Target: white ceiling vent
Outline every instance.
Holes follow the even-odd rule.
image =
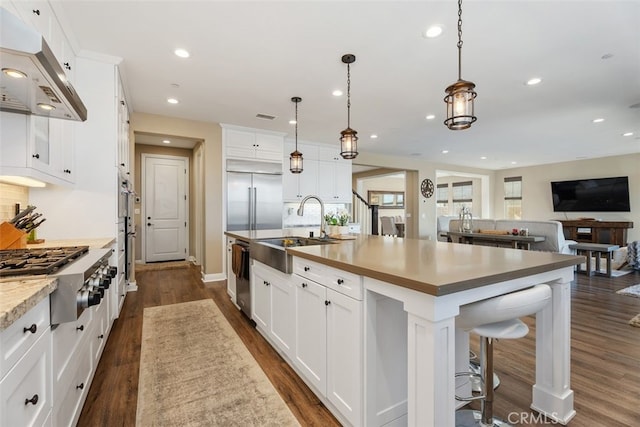
[[[267,120],[273,120],[277,117],[275,116],[264,114],[258,113],[256,116],[257,118]]]

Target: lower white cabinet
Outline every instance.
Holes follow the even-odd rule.
[[[234,273],[233,274],[232,263],[233,257],[232,246],[235,240],[230,238],[227,241],[227,292],[232,302],[236,305],[236,277]]]
[[[26,353],[13,367],[0,382],[0,426],[43,426],[50,422],[51,402],[51,332],[48,326],[43,333]]]
[[[294,297],[294,287],[289,276],[253,260],[251,284],[252,288],[252,318],[261,332],[269,337],[287,356],[292,357],[293,353],[295,336],[295,326],[293,322],[295,302]]]
[[[296,282],[296,340],[295,363],[302,375],[322,393],[352,425],[360,425],[362,418],[363,382],[362,307],[362,302],[340,293],[298,275],[293,275]]]

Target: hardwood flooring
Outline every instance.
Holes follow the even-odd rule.
[[[143,308],[148,307],[212,298],[258,362],[299,421],[302,426],[339,426],[338,422],[293,371],[270,346],[230,301],[223,282],[205,285],[201,283],[198,267],[144,271],[137,273],[138,292],[128,293],[120,318],[115,321],[77,426],[135,426],[135,421]],[[615,291],[640,282],[640,271],[612,279],[578,275],[572,287],[572,369],[571,382],[577,415],[570,423],[569,427],[627,427],[640,425],[640,329],[629,326],[627,321],[640,312],[640,298],[618,295]],[[495,365],[502,382],[497,391],[494,406],[494,413],[519,425],[541,426],[552,425],[529,409],[535,362],[535,321],[527,318],[531,331],[527,337],[517,340],[501,340],[495,344]],[[472,340],[472,347],[477,347],[477,340]]]

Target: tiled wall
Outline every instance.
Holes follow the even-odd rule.
[[[285,202],[283,212],[283,228],[304,227],[320,226],[320,205],[315,200],[311,200],[307,203],[305,203],[303,216],[297,216],[297,210],[300,203],[295,203]],[[339,213],[346,210],[348,212],[350,209],[350,204],[325,204],[325,215],[331,213]]]
[[[28,187],[17,186],[8,184],[0,183],[0,222],[9,220],[15,216],[15,204],[19,202],[21,210],[27,207],[29,200],[29,192]]]

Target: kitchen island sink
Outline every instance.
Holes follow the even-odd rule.
[[[250,256],[254,259],[282,272],[289,274],[292,272],[292,256],[286,253],[286,248],[291,247],[300,247],[339,243],[341,239],[303,237],[292,236],[286,237],[258,240],[250,242]]]

